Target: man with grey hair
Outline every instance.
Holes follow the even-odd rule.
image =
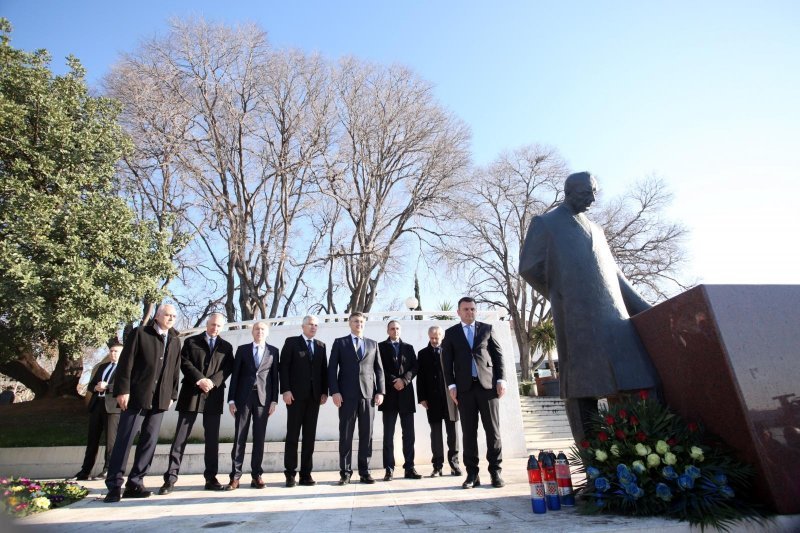
[[[441,346],[444,335],[444,331],[439,325],[428,328],[429,345],[418,352],[417,400],[426,410],[427,419],[431,430],[430,434],[433,470],[430,477],[442,476],[444,461],[444,451],[442,429],[442,421],[445,427],[448,451],[447,456],[452,475],[457,476],[462,474],[459,464],[459,418],[457,406],[453,402],[447,390],[447,385],[442,373]]]
[[[198,414],[202,412],[205,448],[204,465],[205,490],[222,490],[223,486],[217,481],[220,420],[224,405],[225,383],[233,369],[234,358],[232,345],[218,336],[226,324],[222,313],[212,313],[206,323],[206,331],[186,339],[181,350],[181,367],[183,378],[176,409],[179,412],[175,435],[171,448],[168,468],[164,475],[164,483],[159,491],[160,495],[170,494],[177,480],[185,448]]]
[[[311,475],[313,467],[313,454],[315,446],[316,430],[320,406],[327,402],[328,380],[326,345],[315,338],[320,323],[315,315],[308,315],[303,318],[301,335],[287,338],[280,353],[280,386],[283,399],[287,407],[287,432],[285,444],[284,460],[286,487],[294,487],[298,459],[297,454],[299,436],[302,430],[302,444],[299,485],[312,486],[315,482]]]
[[[564,184],[565,200],[554,209],[532,220],[520,257],[520,275],[550,302],[555,327],[559,361],[561,397],[566,400],[567,412],[574,438],[579,441],[583,439],[592,412],[597,412],[597,398],[614,396],[623,391],[657,388],[658,377],[650,359],[629,317],[649,308],[650,304],[638,294],[617,266],[602,229],[587,218],[584,214],[595,201],[597,186],[595,178],[587,171],[569,175]]]
[[[108,474],[105,481],[108,491],[104,501],[108,503],[119,502],[121,497],[130,498],[144,498],[152,495],[144,486],[143,480],[151,466],[164,413],[177,398],[178,390],[180,358],[180,343],[177,332],[173,327],[177,317],[177,311],[173,305],[165,304],[159,307],[152,322],[133,329],[125,339],[112,388],[121,412],[117,435],[109,461]],[[121,493],[125,467],[134,438],[141,429],[132,467],[127,480],[125,491]]]
[[[246,444],[251,421],[253,425],[251,464],[251,488],[263,489],[265,484],[262,478],[263,470],[262,464],[268,418],[276,410],[278,397],[278,364],[279,354],[277,348],[266,343],[268,327],[266,322],[256,322],[252,327],[253,342],[239,346],[236,352],[228,396],[229,410],[235,418],[234,441],[231,454],[232,466],[229,483],[224,489],[229,491],[238,489],[243,466]]]

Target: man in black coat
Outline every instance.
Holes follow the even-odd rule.
[[[247,438],[252,418],[253,428],[251,463],[252,488],[264,489],[265,484],[262,479],[263,470],[262,465],[268,417],[273,414],[277,406],[279,378],[279,354],[277,348],[266,343],[269,328],[265,322],[257,322],[252,327],[253,342],[238,347],[231,376],[228,400],[230,412],[235,418],[234,442],[231,453],[232,463],[230,481],[225,490],[234,490],[238,488],[242,472]]]
[[[465,489],[480,486],[477,433],[479,416],[486,435],[488,468],[494,488],[505,486],[501,476],[502,448],[499,423],[499,400],[506,392],[503,356],[499,343],[493,332],[492,325],[475,321],[476,307],[475,300],[466,296],[459,301],[458,314],[462,322],[447,329],[442,346],[443,369],[451,397],[458,406],[463,434],[463,461],[468,476],[462,485]]]
[[[222,313],[212,313],[206,322],[206,332],[185,339],[181,353],[181,367],[183,378],[176,408],[179,413],[174,440],[171,447],[168,470],[164,474],[164,484],[159,491],[160,495],[168,494],[172,491],[177,480],[185,448],[198,413],[202,413],[205,445],[204,465],[205,490],[222,490],[223,486],[217,481],[220,418],[223,411],[225,384],[233,369],[234,358],[232,345],[218,336],[226,324]]]
[[[313,455],[315,444],[317,422],[320,406],[327,402],[328,380],[326,344],[314,338],[318,328],[318,318],[312,315],[308,315],[303,318],[301,335],[287,338],[280,353],[280,386],[283,399],[287,407],[287,432],[285,444],[284,459],[286,486],[291,487],[295,485],[295,474],[297,466],[297,456],[298,440],[302,429],[302,446],[299,484],[306,486],[316,485],[311,475],[313,467]]]
[[[122,411],[116,439],[109,462],[109,467],[106,485],[109,491],[104,502],[118,502],[121,497],[132,498],[149,497],[151,493],[144,488],[143,479],[149,470],[156,447],[163,414],[177,398],[180,360],[180,343],[177,331],[172,328],[178,315],[174,306],[166,304],[159,307],[152,323],[135,328],[127,336],[114,377],[113,392]],[[121,494],[124,471],[131,445],[137,433],[141,429],[134,458],[134,462],[127,481],[125,491]]]
[[[108,341],[107,345],[109,349],[108,360],[95,367],[87,388],[90,398],[88,403],[89,419],[89,425],[87,443],[84,460],[80,471],[73,478],[80,481],[88,480],[95,463],[102,433],[105,428],[106,436],[106,446],[102,471],[95,477],[103,478],[107,475],[108,461],[115,441],[119,419],[119,412],[107,412],[105,399],[109,383],[116,369],[119,357],[122,350],[122,343],[115,337]]]
[[[401,327],[398,321],[392,320],[387,325],[388,339],[378,344],[381,361],[387,386],[385,399],[379,408],[383,415],[383,460],[385,471],[384,481],[392,481],[395,464],[394,451],[394,435],[398,415],[400,419],[402,435],[402,444],[404,460],[404,477],[410,479],[420,479],[421,475],[416,472],[414,465],[414,453],[415,435],[414,431],[415,395],[412,381],[417,374],[418,368],[417,358],[413,347],[400,339]]]
[[[444,338],[444,330],[439,326],[433,326],[428,329],[429,345],[419,351],[418,356],[417,395],[418,401],[426,410],[427,419],[431,429],[431,444],[433,471],[430,477],[442,476],[444,461],[444,452],[442,428],[442,421],[445,425],[448,451],[447,456],[452,475],[461,475],[459,460],[458,410],[449,395],[443,374],[441,359],[441,345]]]
[[[372,440],[374,413],[374,406],[381,406],[385,393],[385,385],[382,364],[378,354],[377,343],[371,339],[364,338],[363,334],[366,318],[362,312],[354,312],[349,316],[350,335],[336,339],[333,344],[328,368],[330,393],[334,403],[339,411],[339,432],[340,476],[339,485],[349,484],[352,474],[352,443],[356,422],[358,422],[359,436],[358,467],[361,482],[371,484],[375,482],[370,473],[369,466],[372,453]]]

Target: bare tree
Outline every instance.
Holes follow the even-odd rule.
[[[531,145],[500,155],[489,167],[477,169],[469,186],[455,199],[462,205],[475,205],[474,209],[459,211],[458,224],[442,241],[440,249],[449,258],[449,263],[464,273],[469,283],[469,290],[478,300],[508,311],[519,353],[522,378],[528,380],[546,355],[543,350],[535,359],[533,335],[538,327],[549,318],[549,305],[542,295],[533,290],[518,274],[519,254],[532,219],[558,205],[563,200],[563,182],[568,173],[567,165],[555,149],[539,145]],[[663,181],[648,179],[634,185],[628,192],[596,210],[595,221],[605,229],[609,243],[620,267],[632,282],[653,296],[664,296],[667,283],[684,287],[679,280],[679,268],[683,260],[682,243],[687,231],[678,224],[664,220],[663,212],[670,198]],[[470,246],[451,246],[453,232],[469,236]]]
[[[377,295],[380,282],[394,268],[398,268],[403,258],[403,248],[409,238],[425,236],[432,224],[446,216],[446,199],[460,184],[469,161],[469,131],[464,123],[447,112],[434,100],[431,86],[408,69],[398,66],[384,67],[349,58],[341,62],[334,78],[334,94],[338,120],[336,152],[328,162],[326,179],[320,182],[320,190],[331,198],[339,208],[341,216],[328,241],[329,262],[328,307],[333,307],[336,274],[340,272],[350,293],[345,311],[370,310]]]
[[[620,268],[628,279],[651,300],[659,300],[674,294],[677,289],[684,290],[690,286],[679,277],[680,270],[685,262],[684,243],[689,231],[683,225],[664,218],[664,210],[673,199],[663,179],[649,177],[637,182],[622,195],[605,202],[594,219],[603,228],[611,250]]]
[[[512,329],[520,354],[520,364],[523,378],[527,378],[533,370],[531,329],[545,316],[547,307],[545,299],[528,285],[518,274],[519,255],[531,220],[555,206],[561,200],[561,185],[568,172],[566,163],[555,149],[540,145],[530,145],[500,155],[490,166],[475,170],[469,185],[456,195],[455,202],[470,207],[456,212],[457,224],[441,243],[440,250],[448,259],[450,264],[466,275],[469,285],[468,290],[477,300],[508,311]],[[452,245],[453,239],[468,240],[470,246]]]
[[[318,260],[316,251],[327,231],[316,211],[318,188],[312,187],[331,141],[332,115],[328,67],[320,58],[293,51],[275,51],[269,46],[266,34],[255,25],[227,26],[195,20],[173,22],[169,34],[144,42],[134,54],[125,55],[106,84],[126,107],[126,127],[136,142],[138,158],[129,162],[124,177],[151,211],[170,214],[172,222],[186,226],[196,239],[191,246],[194,279],[202,279],[204,290],[220,286],[221,290],[195,307],[202,316],[222,304],[229,320],[272,316],[288,312],[295,297],[303,298],[305,271]]]

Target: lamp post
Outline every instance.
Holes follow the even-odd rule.
[[[411,296],[405,300],[405,306],[411,311],[412,311],[416,310],[419,305],[419,300],[415,297]],[[413,320],[414,318],[412,315],[411,319]]]

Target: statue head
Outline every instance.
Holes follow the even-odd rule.
[[[575,213],[581,213],[586,211],[594,202],[596,198],[597,188],[597,183],[594,177],[588,172],[579,172],[571,174],[566,178],[564,186],[565,202]]]

